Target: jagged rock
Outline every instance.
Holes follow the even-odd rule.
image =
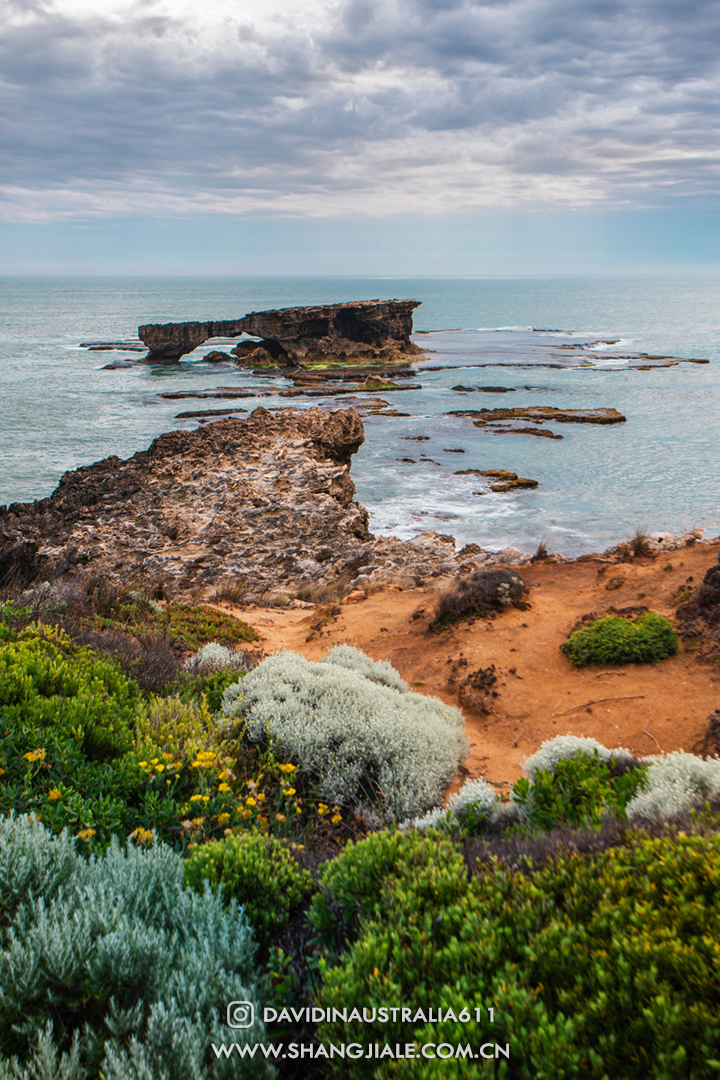
[[[495,483],[491,484],[489,490],[493,492],[502,492],[520,488],[530,489],[539,487],[539,482],[532,479],[519,477],[516,473],[505,470],[481,470],[472,468],[456,471],[453,475],[478,475],[494,479]],[[474,494],[485,494],[480,491]]]
[[[217,350],[213,350],[208,353],[202,358],[202,362],[207,363],[213,363],[232,362],[233,358],[230,354]]]
[[[244,333],[262,340],[240,342],[233,352],[240,363],[251,365],[293,365],[316,362],[396,362],[421,353],[411,341],[413,310],[420,302],[412,300],[388,300],[301,307],[250,313],[237,320],[142,325],[137,333],[149,350],[146,360],[153,363],[173,363],[212,337],[237,337]]]
[[[355,411],[281,410],[273,413],[259,407],[246,419],[221,419],[198,430],[169,432],[126,461],[115,456],[65,474],[49,499],[0,508],[0,579],[27,581],[103,574],[122,584],[163,582],[169,593],[179,597],[208,597],[224,585],[244,585],[244,598],[259,600],[270,594],[333,588],[340,594],[392,581],[410,584],[458,571],[453,538],[429,532],[409,543],[390,538],[375,540],[368,531],[368,512],[354,501],[354,488],[348,463],[365,438],[362,422]]]

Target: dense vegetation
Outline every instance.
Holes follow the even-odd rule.
[[[231,634],[208,644],[211,625],[198,616],[194,656],[182,664],[167,616],[154,612],[166,636],[142,635],[135,621],[131,649],[117,604],[73,620],[51,597],[42,612],[5,604],[0,616],[0,1080],[165,1080],[280,1075],[436,1080],[455,1077],[702,1080],[720,1071],[720,761],[680,753],[637,760],[628,751],[565,735],[541,746],[506,798],[484,781],[469,781],[442,807],[442,788],[464,753],[460,713],[411,691],[393,668],[343,646],[315,665],[289,653],[263,660],[242,652]],[[211,1043],[261,1044],[317,1037],[320,1044],[416,1045],[418,1058],[341,1058],[297,1062],[213,1054]],[[231,1001],[299,1010],[307,1006],[367,1010],[368,1021],[326,1019],[317,1032],[285,1019],[272,1030],[227,1028],[223,1012]],[[457,1058],[454,1047],[500,1047],[488,1060]],[[423,1044],[451,1046],[453,1056],[439,1060],[419,1054]],[[133,611],[155,610],[141,599],[124,598]],[[384,1022],[378,1008],[397,1008]]]
[[[607,616],[596,620],[572,633],[562,647],[575,667],[597,664],[657,663],[678,652],[679,640],[670,620],[663,616],[647,611],[633,620],[619,616]]]

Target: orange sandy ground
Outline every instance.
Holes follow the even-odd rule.
[[[530,611],[508,609],[493,620],[462,624],[437,636],[428,631],[439,589],[449,582],[439,581],[434,588],[399,591],[391,586],[354,603],[344,603],[335,617],[330,606],[295,609],[269,608],[244,611],[222,604],[252,625],[259,633],[265,653],[291,649],[313,660],[321,658],[332,644],[354,644],[375,659],[387,659],[416,690],[458,705],[457,693],[447,686],[452,663],[462,657],[469,661],[465,672],[494,664],[498,676],[492,716],[463,708],[470,751],[461,774],[509,784],[521,774],[521,763],[546,740],[560,734],[590,735],[608,747],[623,746],[639,756],[682,749],[692,752],[704,734],[709,714],[720,706],[720,669],[697,660],[681,646],[679,654],[659,664],[574,668],[559,649],[578,618],[587,613],[606,614],[610,606],[644,605],[671,618],[675,612],[671,596],[692,575],[696,586],[718,555],[718,546],[701,545],[666,555],[613,565],[593,561],[564,564],[540,563],[520,569],[530,588]],[[608,590],[609,581],[622,577],[622,585]]]

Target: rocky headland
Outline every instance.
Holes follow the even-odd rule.
[[[280,598],[318,600],[365,593],[378,586],[420,587],[430,579],[450,577],[490,566],[527,564],[532,556],[513,547],[494,553],[472,543],[456,553],[454,537],[429,531],[410,541],[375,537],[369,532],[367,511],[354,500],[355,488],[350,475],[350,460],[365,440],[363,423],[357,410],[285,409],[272,412],[258,406],[247,418],[221,418],[193,431],[171,431],[125,461],[116,456],[66,473],[49,499],[0,508],[0,582],[28,583],[45,580],[105,576],[121,584],[154,586],[172,597],[202,599],[230,596],[251,604]],[[502,470],[477,471],[494,491],[536,486],[536,481]],[[656,534],[644,541],[647,554],[668,552],[702,539],[701,531],[679,538]],[[626,544],[594,557],[605,562],[621,562],[633,556]],[[572,561],[556,554],[555,562]]]
[[[334,304],[253,312],[234,320],[141,325],[137,334],[149,350],[145,360],[150,363],[174,363],[211,338],[249,336],[255,340],[242,340],[232,351],[238,362],[250,366],[292,366],[312,364],[382,364],[406,362],[422,351],[409,339],[413,328],[411,315],[420,302],[413,300],[389,300]]]
[[[341,595],[366,584],[388,581],[410,584],[458,570],[454,539],[431,532],[407,544],[391,538],[376,540],[368,531],[368,512],[355,502],[349,461],[364,440],[364,428],[357,411],[282,410],[272,413],[258,407],[247,419],[222,419],[192,432],[174,431],[158,437],[149,448],[124,461],[115,456],[65,474],[49,499],[0,508],[0,579],[37,580],[98,574],[129,584],[143,582],[159,584],[171,595],[201,598],[228,591],[249,601],[280,594],[290,597],[327,591]]]

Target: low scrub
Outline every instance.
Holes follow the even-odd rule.
[[[51,627],[30,626],[0,645],[0,710],[7,723],[21,724],[26,731],[39,734],[48,729],[76,741],[89,758],[106,759],[120,756],[130,748],[132,740],[132,723],[139,696],[137,684],[120,673],[114,665],[86,648],[77,647],[63,632]]]
[[[405,823],[402,828],[435,829],[450,835],[475,836],[500,833],[509,828],[534,833],[561,828],[600,829],[606,820],[629,821],[640,824],[654,822],[697,809],[720,794],[720,759],[705,759],[682,751],[639,759],[623,748],[608,749],[593,739],[567,735],[548,740],[522,765],[526,775],[515,782],[509,799],[501,798],[493,787],[482,780],[467,781],[444,807],[435,807],[423,815]]]
[[[316,780],[320,797],[331,803],[361,805],[373,815],[399,820],[421,812],[440,800],[442,792],[467,752],[462,713],[437,699],[408,691],[390,665],[374,662],[356,649],[356,658],[341,649],[332,650],[325,661],[315,663],[291,652],[276,654],[263,661],[236,686],[226,691],[225,715],[245,720],[246,737],[255,742],[272,741],[280,755],[297,764],[299,771]]]
[[[0,1077],[16,1080],[63,1077],[67,1080],[195,1080],[228,1077],[273,1077],[273,1070],[261,1059],[212,1060],[209,1046],[228,1040],[223,1007],[232,1000],[260,1003],[266,991],[254,964],[256,946],[245,914],[235,901],[225,904],[207,888],[201,894],[184,887],[182,860],[161,843],[146,850],[111,848],[101,857],[80,858],[67,834],[54,837],[41,825],[26,817],[0,819],[0,979],[3,1023],[0,1032]],[[250,1028],[232,1031],[233,1042],[262,1042],[265,1030],[257,1017]]]
[[[720,1053],[720,987],[716,958],[720,919],[716,896],[720,865],[720,838],[713,836],[650,837],[627,832],[624,842],[588,857],[560,852],[535,870],[527,859],[521,872],[491,860],[470,877],[460,852],[447,841],[416,834],[383,833],[352,846],[320,872],[323,888],[313,899],[310,918],[326,950],[318,1003],[326,1008],[349,1002],[370,1022],[338,1021],[321,1026],[322,1041],[391,1044],[439,1045],[502,1048],[482,1074],[512,1080],[562,1076],[567,1079],[622,1077],[632,1080],[714,1077]],[[335,1060],[329,1064],[335,1075],[351,1078],[398,1076],[412,1080],[438,1080],[438,1062],[416,1059],[390,1062]],[[479,1066],[455,1058],[442,1063],[442,1077],[460,1078]],[[377,1005],[412,1004],[410,1017],[402,1022],[400,1009],[382,1014]]]
[[[486,571],[476,571],[469,578],[460,580],[454,588],[441,594],[437,606],[434,620],[430,624],[429,629],[434,632],[441,632],[459,621],[472,617],[483,617],[494,611],[501,611],[510,606],[514,606],[523,610],[530,606],[522,599],[527,591],[524,581],[517,572],[504,569],[495,569]]]
[[[234,900],[243,905],[260,941],[265,944],[285,929],[292,912],[312,890],[312,880],[308,872],[297,863],[287,845],[263,833],[252,831],[195,847],[185,861],[184,871],[186,884],[202,893],[206,882],[214,893],[220,892],[225,902]]]
[[[657,663],[678,652],[679,639],[669,619],[653,612],[645,612],[634,620],[616,616],[608,616],[594,621],[587,626],[573,632],[561,647],[574,666],[579,667],[595,664]]]

